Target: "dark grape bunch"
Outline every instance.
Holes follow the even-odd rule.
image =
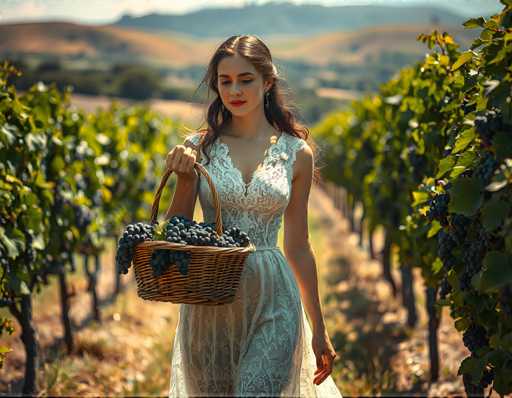
[[[451,235],[452,237],[458,245],[462,245],[465,241],[470,226],[472,221],[470,218],[465,216],[461,214],[454,214],[451,218],[451,223],[450,221],[451,229]]]
[[[488,345],[489,341],[487,337],[486,330],[481,326],[473,323],[469,327],[463,334],[463,342],[466,347],[474,354],[478,349]]]
[[[144,241],[153,240],[154,230],[154,226],[143,222],[139,222],[137,223],[129,224],[125,229],[121,238],[119,238],[116,255],[116,265],[120,273],[127,274],[132,261],[136,245]]]
[[[202,246],[231,247],[246,247],[250,242],[248,235],[237,227],[233,227],[225,230],[222,236],[217,235],[215,227],[215,223],[210,223],[202,222],[198,223],[183,216],[175,215],[169,219],[164,229],[165,241],[187,245]],[[171,266],[176,265],[179,271],[183,275],[187,275],[191,256],[190,252],[168,249],[158,249],[153,252],[150,262],[155,276],[160,276],[169,270]]]
[[[465,268],[459,278],[460,288],[463,291],[470,289],[472,277],[480,271],[482,267],[482,262],[486,252],[487,246],[487,239],[484,233],[482,231],[474,242],[466,244],[462,253],[462,261]]]
[[[456,242],[449,233],[442,229],[441,229],[437,235],[438,241],[437,247],[438,251],[438,255],[442,262],[443,262],[443,266],[446,273],[455,265],[455,257],[452,252],[456,246]]]
[[[191,256],[190,252],[181,251],[164,249],[158,249],[153,251],[150,263],[152,267],[154,276],[160,276],[170,269],[171,265],[176,265],[181,275],[188,275],[188,268]]]
[[[427,216],[429,221],[438,220],[442,226],[448,226],[447,216],[448,210],[448,205],[450,198],[449,193],[442,193],[444,194],[439,194],[429,200],[430,208],[427,212]]]
[[[177,243],[200,246],[235,247],[244,247],[249,245],[250,241],[248,235],[237,227],[233,227],[226,229],[222,235],[218,236],[215,229],[215,223],[198,223],[193,220],[190,220],[182,216],[172,216],[169,220],[165,228],[165,237],[167,241]]]
[[[499,167],[499,163],[494,157],[491,153],[487,153],[484,159],[480,165],[475,169],[474,176],[480,180],[483,184],[487,185],[490,181],[495,171]]]

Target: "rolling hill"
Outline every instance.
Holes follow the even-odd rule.
[[[302,36],[339,31],[353,31],[381,25],[417,24],[422,25],[435,22],[446,25],[460,25],[464,18],[446,9],[432,6],[392,6],[388,5],[340,6],[326,6],[317,4],[269,3],[259,5],[251,4],[240,7],[220,8],[206,8],[183,14],[166,14],[154,13],[142,16],[123,15],[114,25],[150,31],[177,32],[201,38],[221,38],[236,34],[251,33],[267,38],[272,35],[287,35]]]
[[[101,26],[87,25],[65,22],[42,22],[38,23],[28,23],[6,24],[0,25],[0,55],[5,56],[31,55],[38,54],[52,55],[67,58],[106,59],[112,62],[124,62],[137,61],[143,63],[182,67],[192,64],[205,62],[208,45],[191,39],[162,37],[146,32],[112,26]]]
[[[39,23],[0,24],[0,57],[14,57],[30,55],[43,55],[60,57],[64,59],[85,59],[93,62],[138,62],[152,65],[181,68],[196,65],[205,66],[210,56],[221,41],[214,38],[199,40],[181,35],[171,36],[112,25],[104,26],[83,25],[65,22],[43,22]],[[431,32],[434,26],[413,24],[378,26],[351,32],[335,32],[313,35],[309,37],[276,37],[266,40],[272,51],[274,58],[278,60],[295,61],[316,65],[324,65],[330,63],[356,65],[376,59],[382,54],[424,54],[428,48],[415,40],[419,32]],[[435,26],[439,30],[445,30],[451,33],[459,43],[467,44],[476,33],[458,26]]]

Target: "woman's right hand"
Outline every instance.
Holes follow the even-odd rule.
[[[196,150],[190,147],[183,145],[177,145],[167,154],[166,163],[166,169],[175,172],[179,180],[189,180],[194,181],[198,176],[198,175],[194,167],[195,161],[196,163],[197,154]]]

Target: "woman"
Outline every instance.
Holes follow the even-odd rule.
[[[306,141],[308,130],[299,124],[284,102],[276,70],[267,46],[254,35],[231,36],[221,44],[213,56],[203,80],[217,95],[207,111],[208,128],[188,137],[183,145],[176,146],[167,156],[167,166],[178,175],[177,187],[166,217],[182,215],[192,219],[197,193],[206,222],[214,222],[215,212],[209,187],[204,177],[197,174],[193,166],[196,159],[206,168],[219,194],[224,228],[236,226],[247,233],[257,250],[247,257],[234,303],[218,306],[181,304],[178,324],[173,346],[169,397],[210,396],[260,396],[342,397],[330,375],[336,353],[327,334],[320,306],[315,261],[308,239],[307,211],[309,194],[314,170],[313,151]],[[276,245],[278,230],[284,214],[284,255]],[[313,329],[308,324],[301,297],[304,301]]]

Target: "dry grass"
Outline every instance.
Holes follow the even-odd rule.
[[[143,103],[148,105],[152,109],[168,117],[172,118],[175,123],[183,123],[192,129],[198,129],[205,119],[205,107],[201,104],[175,100],[171,100],[153,99],[146,102],[141,102],[120,98],[112,98],[104,96],[93,96],[78,94],[73,94],[71,98],[72,104],[88,113],[94,112],[98,109],[107,109],[114,100],[122,106],[129,106]]]

